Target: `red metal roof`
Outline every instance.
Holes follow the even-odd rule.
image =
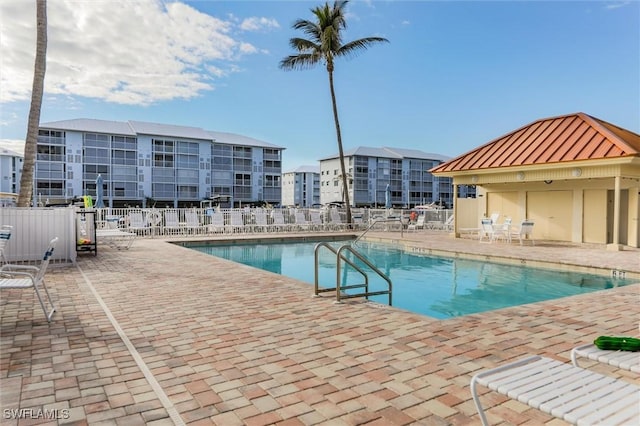
[[[465,171],[503,167],[553,163],[581,160],[615,158],[630,156],[640,156],[640,135],[583,113],[577,113],[568,115],[538,120],[453,159],[432,169],[433,172]]]

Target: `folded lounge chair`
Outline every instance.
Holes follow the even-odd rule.
[[[96,229],[96,235],[98,242],[102,242],[110,246],[119,250],[124,249],[129,249],[133,243],[137,236],[137,234],[133,232],[126,232],[116,228],[107,228],[103,229]]]
[[[0,229],[0,265],[6,263],[5,249],[10,239],[13,227],[14,226],[8,225],[3,225]]]
[[[619,368],[637,373],[640,373],[640,353],[638,352],[617,350],[608,350],[600,349],[594,344],[585,344],[572,349],[571,354],[571,359],[574,366],[579,367],[577,358],[582,357]]]
[[[527,358],[478,373],[471,379],[471,392],[483,425],[489,425],[476,390],[478,384],[526,404],[532,407],[576,425],[592,425],[596,424],[617,425],[640,425],[640,386],[580,368],[570,364],[539,356],[532,356]]]
[[[51,257],[58,239],[57,237],[51,240],[44,254],[43,259],[39,267],[28,265],[21,265],[5,264],[0,269],[0,289],[7,289],[11,288],[24,289],[32,288],[35,292],[46,318],[49,323],[56,310],[48,290],[44,282],[44,277]],[[47,310],[42,296],[38,287],[43,287],[51,310]]]

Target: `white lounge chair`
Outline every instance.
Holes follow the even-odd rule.
[[[310,228],[311,223],[307,220],[305,216],[303,211],[296,211],[294,215],[296,228],[300,231],[308,231]]]
[[[32,288],[35,292],[47,320],[49,323],[56,310],[44,281],[44,277],[50,260],[55,248],[58,238],[56,237],[50,241],[39,267],[28,265],[19,265],[5,264],[0,269],[0,289],[7,289],[11,288],[24,289]],[[51,309],[48,311],[39,289],[40,286],[44,288],[47,300]]]
[[[213,210],[214,209],[210,209],[206,211],[210,218],[211,222],[208,226],[208,232],[217,234],[222,233],[226,233],[227,229],[225,222],[224,214],[222,212]]]
[[[322,219],[320,210],[310,210],[310,219],[313,229],[318,230],[323,230],[324,226]]]
[[[180,234],[182,230],[182,227],[179,220],[178,210],[166,210],[164,213],[164,228],[165,234],[169,234],[173,235]]]
[[[408,231],[414,231],[418,229],[424,229],[425,227],[425,221],[426,215],[422,214],[417,218],[415,223],[409,223],[408,227],[407,228]]]
[[[230,213],[230,222],[229,226],[232,232],[236,233],[236,232],[240,233],[246,231],[242,212],[238,210],[232,210]]]
[[[201,224],[199,219],[198,212],[194,210],[185,210],[185,228],[189,234],[200,234],[204,228]]]
[[[452,231],[454,227],[454,222],[455,218],[454,215],[451,215],[440,225],[440,229],[447,231]]]
[[[127,216],[127,222],[128,230],[137,234],[146,234],[150,233],[150,228],[148,223],[144,216],[142,211],[138,210],[134,210],[129,212]]]
[[[272,212],[272,216],[274,228],[279,231],[286,231],[290,228],[288,224],[286,224],[282,211],[279,209],[274,209]]]
[[[640,425],[640,387],[634,384],[607,376],[552,359],[539,356],[533,356],[481,372],[472,377],[470,389],[483,425],[488,426],[488,422],[477,392],[477,385],[481,385],[558,418],[577,425],[587,425],[604,424],[609,426],[618,425]]]
[[[594,344],[585,344],[572,349],[571,354],[571,359],[574,366],[579,367],[577,358],[582,357],[619,368],[637,373],[640,373],[640,353],[631,351],[609,350],[600,349]]]
[[[347,228],[347,224],[344,223],[341,218],[339,211],[335,208],[331,208],[330,211],[330,222],[333,228],[337,230],[343,230]]]
[[[268,232],[270,227],[265,210],[260,208],[257,208],[254,213],[254,219],[255,223],[253,227],[254,231]]]

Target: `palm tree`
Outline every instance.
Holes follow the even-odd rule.
[[[24,159],[21,179],[20,184],[20,191],[17,203],[17,207],[27,207],[31,205],[33,190],[33,177],[35,165],[40,116],[43,95],[46,64],[47,36],[47,25],[46,0],[37,0],[36,7],[37,30],[36,51],[30,110],[29,112],[27,133],[25,142]]]
[[[348,175],[345,168],[343,147],[335,93],[333,76],[334,68],[334,59],[339,57],[352,56],[376,43],[389,41],[383,37],[367,37],[351,41],[343,44],[342,39],[343,31],[347,26],[345,18],[344,9],[348,1],[335,1],[331,8],[328,3],[310,10],[317,20],[313,21],[299,19],[293,24],[292,28],[303,32],[310,39],[298,38],[291,38],[289,44],[299,54],[287,56],[280,63],[280,68],[285,70],[304,69],[309,69],[320,63],[325,64],[328,73],[333,112],[337,138],[342,179],[343,189],[346,205],[347,223],[352,223],[348,184]]]

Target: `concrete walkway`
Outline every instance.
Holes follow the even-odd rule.
[[[76,266],[49,270],[47,280],[59,310],[48,325],[32,292],[9,290],[1,292],[0,387],[3,424],[169,425],[174,424],[215,425],[445,425],[480,424],[469,390],[469,382],[474,372],[531,354],[540,354],[568,362],[570,348],[601,335],[638,335],[640,284],[578,296],[441,321],[391,308],[357,301],[334,305],[331,297],[312,298],[309,284],[225,261],[159,240],[140,239],[126,252],[100,246],[99,256],[81,255]],[[480,244],[474,240],[456,240],[437,232],[420,231],[412,233],[370,233],[370,239],[390,239],[418,251],[460,253],[482,259],[504,257],[509,261],[531,264],[559,263],[563,267],[624,271],[630,277],[640,277],[640,251],[607,252],[602,248],[540,242],[534,247],[502,244]],[[539,411],[490,392],[482,396],[489,420],[496,425],[565,424]],[[638,375],[586,362],[594,370],[639,383]]]

